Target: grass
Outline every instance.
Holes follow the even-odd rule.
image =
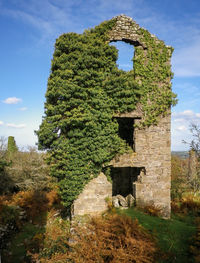
[[[195,235],[196,231],[196,227],[194,224],[194,218],[191,216],[180,217],[173,215],[170,220],[166,220],[158,217],[154,217],[143,213],[135,208],[132,208],[118,212],[123,213],[129,216],[133,219],[137,218],[140,224],[145,228],[151,232],[156,238],[158,242],[158,245],[163,253],[163,256],[157,261],[160,263],[174,262],[179,263],[185,263],[194,262],[189,252],[190,242],[191,238]]]
[[[15,235],[8,245],[8,247],[3,251],[2,258],[2,262],[7,263],[14,263],[31,262],[27,256],[26,254],[26,250],[25,243],[29,241],[38,233],[40,233],[44,231],[40,226],[31,224],[32,223],[26,223],[21,231]]]

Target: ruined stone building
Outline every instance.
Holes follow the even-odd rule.
[[[93,214],[101,212],[106,209],[106,205],[105,198],[114,196],[119,194],[125,197],[129,194],[133,195],[136,201],[136,205],[153,205],[161,209],[163,217],[169,217],[171,208],[170,206],[171,168],[170,115],[170,106],[165,116],[160,116],[156,125],[155,124],[141,128],[134,127],[144,119],[143,111],[138,103],[136,110],[128,113],[120,114],[113,117],[117,118],[119,126],[119,134],[129,144],[133,151],[117,157],[110,163],[111,171],[112,183],[107,180],[106,176],[102,173],[96,178],[90,181],[85,187],[83,191],[75,201],[73,207],[73,215]],[[132,19],[124,15],[117,16],[116,26],[109,32],[109,41],[124,41],[140,49],[145,54],[147,49],[146,44],[141,36],[138,32],[140,28]],[[162,89],[164,84],[168,83],[170,87],[171,76],[166,76],[157,83],[159,89]],[[158,40],[154,35],[150,35],[152,39],[156,39],[156,43],[164,42]],[[171,51],[171,47],[164,46],[169,49],[169,54]],[[143,80],[138,76],[136,76],[140,82]],[[147,60],[152,60],[147,55]],[[170,56],[168,62],[170,66]]]

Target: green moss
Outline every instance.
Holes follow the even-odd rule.
[[[118,122],[112,117],[118,113],[134,111],[138,102],[142,105],[145,118],[141,123],[142,126],[156,124],[160,115],[165,115],[169,108],[176,101],[169,85],[169,81],[163,82],[166,77],[171,78],[172,74],[167,63],[171,55],[171,51],[161,42],[157,43],[148,32],[140,29],[141,41],[146,43],[147,48],[135,47],[134,69],[128,72],[118,69],[116,63],[118,55],[116,48],[109,45],[108,37],[109,31],[115,26],[116,18],[101,24],[93,29],[88,30],[81,34],[72,33],[64,34],[57,39],[54,52],[46,96],[45,115],[37,133],[39,141],[39,148],[49,150],[49,163],[51,167],[51,174],[58,178],[60,190],[64,206],[69,207],[90,180],[98,175],[102,170],[117,154],[121,154],[129,150],[125,141],[118,136]],[[158,86],[161,80],[163,84],[162,89]],[[138,77],[142,80],[142,84],[138,81]]]

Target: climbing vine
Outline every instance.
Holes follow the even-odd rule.
[[[159,41],[146,30],[141,28],[137,31],[140,36],[140,41],[145,44],[145,49],[140,46],[135,47],[135,55],[133,59],[134,61],[135,78],[140,86],[141,95],[140,100],[144,114],[143,120],[139,125],[145,126],[149,126],[152,124],[157,124],[159,116],[164,116],[169,113],[169,109],[171,105],[175,105],[177,103],[176,96],[171,90],[171,85],[170,81],[174,74],[171,71],[170,58],[173,52],[173,48],[165,46],[164,41]]]
[[[118,54],[116,48],[109,45],[108,34],[116,24],[116,18],[101,24],[93,29],[87,30],[82,34],[70,33],[61,35],[56,41],[46,95],[45,115],[37,133],[39,141],[39,149],[48,149],[48,161],[51,167],[51,174],[58,178],[60,191],[64,205],[69,207],[90,180],[98,175],[102,170],[117,154],[121,154],[127,151],[128,147],[125,142],[118,135],[118,124],[113,115],[120,113],[134,111],[138,102],[142,105],[144,116],[143,125],[156,124],[158,116],[163,115],[167,112],[171,104],[175,103],[175,96],[171,91],[167,80],[160,90],[159,82],[171,77],[170,66],[167,62],[171,54],[164,44],[157,44],[146,32],[141,30],[141,40],[146,42],[148,52],[143,52],[140,47],[135,48],[134,70],[127,72],[118,69],[116,65]]]

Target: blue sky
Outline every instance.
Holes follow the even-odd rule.
[[[183,150],[189,147],[181,143],[183,139],[188,141],[192,140],[189,128],[190,123],[200,124],[200,0],[85,0],[12,0],[0,0],[0,97],[0,136],[14,136],[18,146],[23,147],[30,145],[34,145],[37,139],[33,131],[38,129],[42,119],[44,108],[45,95],[55,41],[61,33],[74,32],[81,33],[86,29],[94,26],[119,14],[125,14],[131,17],[141,26],[147,29],[168,45],[173,46],[175,50],[172,59],[172,68],[174,73],[173,86],[173,91],[178,94],[179,101],[176,107],[172,108],[172,150]],[[129,60],[124,59],[126,54],[131,47],[122,46],[122,54],[119,63],[124,69],[129,69],[131,65]]]

